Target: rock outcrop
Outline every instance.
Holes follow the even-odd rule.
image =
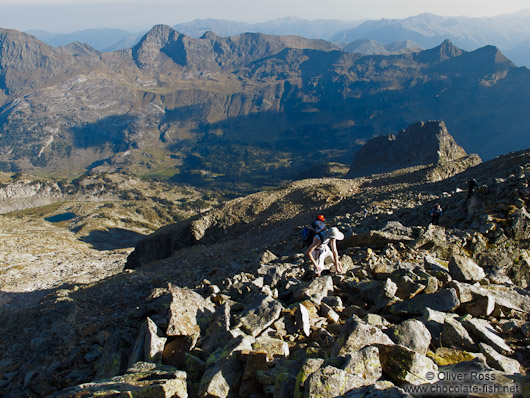
[[[373,138],[366,143],[355,155],[347,176],[352,177],[367,176],[415,166],[446,163],[465,157],[467,154],[464,149],[460,147],[449,133],[443,121],[417,122],[395,135],[391,134]]]

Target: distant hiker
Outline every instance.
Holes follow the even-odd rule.
[[[304,247],[308,247],[313,241],[314,236],[318,233],[326,229],[325,219],[324,215],[317,215],[316,220],[302,230],[302,237],[304,241]]]
[[[440,224],[439,223],[439,219],[443,212],[440,204],[438,202],[433,208],[431,211],[431,224],[436,225]]]
[[[468,199],[472,196],[474,192],[478,187],[478,185],[476,179],[472,179],[468,181],[467,180],[468,190],[467,199]]]
[[[368,209],[366,208],[364,208],[364,218],[367,218],[368,214]]]
[[[325,261],[328,257],[332,257],[334,263],[336,268],[337,272],[342,273],[343,271],[342,265],[339,260],[338,252],[336,244],[336,241],[344,239],[344,234],[339,231],[337,227],[333,227],[327,231],[327,229],[320,232],[315,235],[311,244],[307,249],[305,254],[308,256],[315,268],[315,275],[319,277],[324,267]]]

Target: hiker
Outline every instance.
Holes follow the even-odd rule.
[[[472,179],[468,181],[467,180],[468,190],[467,199],[468,199],[472,196],[474,192],[478,187],[478,185],[476,179]]]
[[[335,226],[330,229],[321,231],[314,236],[313,241],[306,251],[306,254],[310,259],[315,269],[315,276],[319,276],[324,268],[325,261],[328,257],[332,257],[334,263],[336,268],[337,272],[342,273],[343,271],[342,265],[339,260],[338,252],[336,244],[336,241],[344,239],[344,234],[339,231]]]
[[[439,219],[443,212],[440,204],[438,202],[433,208],[431,211],[431,224],[436,225],[440,224],[439,223]]]

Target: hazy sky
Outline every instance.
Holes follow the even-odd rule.
[[[507,13],[512,13],[530,7],[530,2],[526,0],[30,0],[0,0],[0,28],[11,28],[23,31],[34,29],[40,29],[55,33],[66,33],[89,28],[120,28],[134,32],[144,30],[161,23],[171,25],[200,18],[214,18],[248,22],[262,22],[267,20],[289,16],[295,16],[305,19],[337,19],[349,21],[364,19],[395,18],[403,18],[426,12],[448,16],[492,16]]]

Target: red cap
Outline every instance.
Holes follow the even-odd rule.
[[[321,221],[325,221],[325,217],[323,215],[319,215],[318,214],[317,219]]]

